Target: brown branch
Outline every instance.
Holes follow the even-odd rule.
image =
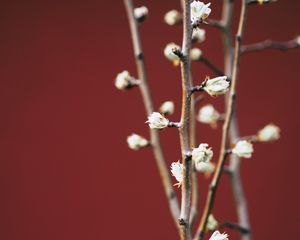
[[[224,72],[217,67],[209,60],[203,56],[201,56],[199,60],[199,61],[203,63],[209,68],[218,76],[224,76]]]
[[[213,208],[216,194],[219,184],[225,163],[226,158],[228,154],[227,149],[228,144],[229,146],[229,129],[233,113],[235,111],[236,93],[237,80],[239,68],[241,44],[245,26],[246,15],[247,9],[247,0],[242,0],[242,5],[239,23],[238,31],[236,37],[234,57],[233,66],[232,79],[229,97],[227,104],[225,121],[223,127],[221,146],[219,158],[215,173],[213,179],[211,183],[204,210],[199,227],[196,234],[196,239],[203,239],[205,232],[209,215],[210,215]]]
[[[149,115],[154,111],[153,103],[148,83],[143,52],[140,36],[138,25],[133,12],[134,8],[132,0],[124,0],[130,26],[131,34],[132,38],[138,77],[141,81],[139,86],[145,107],[147,115]],[[167,198],[169,202],[169,206],[174,222],[179,229],[178,221],[179,211],[179,204],[173,186],[170,174],[163,153],[160,142],[159,131],[150,128],[150,134],[151,144],[156,161],[157,166],[162,180],[165,193]]]
[[[181,128],[179,129],[180,143],[182,156],[183,166],[183,178],[181,190],[182,190],[181,207],[179,222],[181,226],[181,240],[187,240],[191,239],[191,233],[190,229],[189,222],[191,203],[191,190],[192,192],[191,183],[192,163],[190,153],[191,144],[190,141],[190,128],[191,106],[191,95],[190,91],[192,84],[191,80],[190,63],[190,59],[189,54],[191,46],[192,32],[192,27],[190,21],[190,4],[191,0],[182,0],[183,12],[183,35],[182,50],[181,67],[182,89],[182,96],[181,123]]]
[[[239,225],[240,224],[235,223],[225,222],[226,223],[222,223],[220,226],[220,228],[227,228],[239,231],[242,234],[246,234],[250,233],[250,230]]]
[[[241,48],[241,54],[245,55],[245,54],[253,52],[257,52],[262,51],[268,49],[272,49],[284,51],[295,48],[299,48],[300,46],[300,45],[297,41],[297,39],[293,39],[285,42],[282,42],[270,40],[265,40],[265,41],[247,45],[243,45]]]
[[[233,191],[238,219],[239,225],[245,228],[250,230],[251,228],[246,198],[245,197],[242,184],[242,180],[240,176],[240,166],[241,162],[239,157],[236,155],[231,155],[230,162],[229,166],[225,166],[224,171],[226,173],[231,177],[231,186]],[[225,30],[223,32],[223,37],[225,56],[225,74],[230,77],[232,76],[233,50],[232,37],[232,32],[231,32],[233,16],[234,6],[234,0],[224,0],[222,16],[222,20],[225,26]],[[236,111],[234,111],[232,115],[232,120],[230,125],[230,129],[229,136],[231,144],[235,143],[239,136],[239,129]],[[242,240],[251,240],[251,232],[249,231],[248,233],[244,233],[241,237]],[[226,102],[226,107],[228,103],[229,95],[227,95]]]

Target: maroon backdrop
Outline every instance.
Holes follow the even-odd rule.
[[[113,80],[118,72],[128,69],[132,74],[136,74],[128,25],[122,1],[77,0],[73,1],[30,1],[2,0],[0,4],[0,114],[0,240],[42,240],[150,239],[178,239],[168,208],[150,148],[135,153],[127,148],[126,136],[133,132],[148,136],[148,127],[144,124],[146,118],[138,89],[124,93],[114,89]],[[254,237],[258,240],[271,239],[300,238],[298,227],[300,223],[298,178],[300,165],[298,157],[299,127],[299,50],[291,50],[287,52],[267,51],[262,54],[250,54],[242,58],[238,100],[238,111],[242,135],[250,134],[270,122],[278,124],[282,130],[281,140],[273,144],[256,145],[253,159],[243,160],[243,176],[246,195],[248,199]],[[179,120],[180,96],[180,79],[179,68],[175,68],[164,58],[162,51],[166,43],[173,41],[181,43],[181,27],[169,27],[162,22],[163,14],[171,8],[179,9],[179,1],[146,1],[136,1],[137,5],[147,4],[151,16],[141,29],[150,81],[156,107],[165,100],[175,100],[177,109],[172,119]],[[256,42],[270,37],[276,40],[289,40],[299,34],[299,1],[285,0],[271,5],[250,7],[245,43]],[[236,220],[228,178],[224,176],[218,195],[214,213],[220,222]],[[207,41],[200,46],[208,57],[219,66],[223,65],[221,38],[216,29],[207,29]],[[169,164],[180,157],[176,129],[169,129],[162,132],[163,144]],[[199,124],[199,142],[209,142],[217,152],[219,145],[220,127],[214,131],[207,127]],[[200,83],[210,71],[201,65],[194,64],[194,81]],[[219,18],[221,1],[213,0],[211,18]],[[207,180],[201,177],[201,195],[202,205],[205,196]],[[208,100],[222,109],[222,98]],[[229,231],[232,239],[237,239],[236,233]]]

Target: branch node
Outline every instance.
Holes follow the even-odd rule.
[[[184,226],[188,225],[187,224],[186,222],[183,218],[179,218],[178,221],[179,221],[179,225]]]

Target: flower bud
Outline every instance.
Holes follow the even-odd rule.
[[[149,145],[149,142],[144,138],[139,135],[135,134],[131,134],[131,135],[127,137],[127,141],[129,148],[134,149],[132,150],[137,150],[144,147]]]
[[[219,120],[220,116],[219,112],[212,106],[214,105],[209,104],[204,106],[199,110],[199,112],[197,118],[198,121],[202,123],[207,124],[216,125],[217,121]]]
[[[164,116],[157,112],[153,112],[149,117],[148,115],[148,120],[146,121],[151,129],[162,129],[168,127],[169,121],[169,120],[164,117]]]
[[[208,218],[207,226],[207,230],[213,231],[217,229],[218,227],[218,223],[216,219],[214,218],[213,214],[210,214]]]
[[[159,111],[165,115],[170,115],[174,113],[174,103],[171,101],[167,101],[165,102],[160,106]]]
[[[296,38],[296,42],[299,47],[300,45],[300,36],[297,36]]]
[[[205,41],[205,35],[206,33],[204,29],[197,28],[193,30],[192,37],[192,41],[195,43],[201,43]]]
[[[213,156],[213,150],[212,152],[211,148],[208,148],[208,144],[204,143],[201,144],[197,147],[199,148],[194,148],[192,152],[192,159],[195,163],[196,164],[200,162],[209,162]]]
[[[280,137],[280,128],[273,124],[268,124],[262,129],[258,132],[257,136],[259,141],[264,142],[268,142],[278,140]]]
[[[196,162],[195,165],[196,170],[199,172],[206,174],[210,174],[214,171],[215,167],[215,165],[213,163],[209,162]]]
[[[115,81],[115,85],[117,89],[122,90],[126,90],[130,88],[136,84],[134,81],[133,77],[131,76],[130,75],[128,71],[124,71],[120,73],[119,73],[116,78]]]
[[[171,165],[171,172],[174,177],[175,177],[178,182],[178,186],[179,185],[182,183],[183,177],[183,163],[182,165],[179,161],[177,162],[173,162]]]
[[[208,17],[211,12],[211,9],[208,7],[212,4],[211,3],[205,4],[203,2],[197,1],[194,0],[190,5],[191,11],[191,20],[192,24],[198,24],[202,22]]]
[[[249,142],[245,140],[240,140],[242,141],[238,141],[234,148],[232,149],[232,153],[236,154],[239,157],[247,158],[251,158],[252,154],[254,150],[253,149],[253,145]]]
[[[179,57],[172,51],[176,49],[180,50],[181,49],[180,46],[179,46],[174,43],[171,43],[167,44],[164,50],[164,54],[166,58],[172,62],[176,67],[180,62],[180,60]]]
[[[172,26],[177,24],[181,22],[182,22],[182,17],[181,13],[176,10],[171,10],[167,12],[164,17],[164,20],[167,24]]]
[[[209,239],[210,240],[229,240],[228,238],[228,234],[223,233],[222,235],[219,231],[215,231]]]
[[[227,80],[227,76],[220,76],[222,77],[218,77],[211,79],[207,80],[203,88],[209,95],[214,96],[222,95],[226,93],[229,89],[230,85],[228,81]]]
[[[145,6],[140,6],[142,7],[135,8],[134,11],[134,15],[136,19],[140,22],[143,22],[146,18],[148,15],[148,8]]]
[[[190,58],[192,61],[196,61],[200,60],[202,53],[202,51],[198,48],[192,48],[190,51]]]

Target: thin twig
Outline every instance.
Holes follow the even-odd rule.
[[[236,37],[233,67],[231,86],[228,102],[228,106],[226,112],[226,116],[223,129],[220,154],[216,170],[213,179],[211,183],[204,210],[199,227],[196,234],[196,239],[203,239],[205,232],[209,215],[210,215],[213,208],[216,194],[225,163],[226,158],[228,153],[226,150],[229,143],[229,129],[232,117],[233,112],[235,111],[236,93],[237,80],[239,69],[240,55],[240,51],[242,39],[244,31],[246,16],[247,8],[247,4],[246,0],[242,0],[242,5],[239,23],[238,31]]]
[[[249,229],[247,229],[243,227],[236,223],[224,222],[226,223],[222,223],[220,226],[220,228],[227,228],[239,231],[242,234],[248,234],[250,232]]]
[[[224,171],[226,173],[231,177],[231,185],[235,201],[236,210],[238,219],[239,225],[245,228],[250,230],[251,228],[246,198],[244,194],[242,182],[240,175],[240,169],[241,161],[238,156],[234,154],[230,156],[230,162],[229,166],[225,166]],[[231,32],[233,16],[234,8],[234,0],[224,0],[222,16],[222,22],[224,22],[225,29],[223,32],[223,37],[225,57],[225,74],[230,77],[232,76],[233,53],[232,38],[232,32]],[[239,131],[238,121],[236,111],[234,111],[232,115],[232,120],[230,125],[229,138],[231,144],[235,143],[240,136]],[[241,237],[242,240],[251,240],[251,233],[249,230],[248,233],[244,233]],[[226,100],[226,108],[228,105],[229,95],[227,95]]]
[[[209,60],[203,56],[200,56],[202,57],[198,60],[203,63],[209,68],[218,76],[224,76],[224,72],[217,67]]]
[[[192,163],[190,153],[191,144],[190,141],[190,128],[191,106],[191,95],[190,91],[192,84],[191,80],[190,63],[189,53],[191,47],[192,29],[190,21],[190,4],[191,0],[183,0],[183,35],[182,50],[181,67],[182,89],[182,96],[181,123],[181,128],[179,129],[180,143],[182,156],[183,166],[183,178],[181,190],[182,190],[181,209],[180,215],[179,222],[181,226],[181,240],[187,240],[191,239],[191,233],[190,229],[189,222],[191,203],[191,183]]]
[[[138,25],[133,12],[134,8],[132,0],[124,0],[130,26],[131,33],[136,63],[138,75],[138,77],[141,81],[139,86],[145,107],[147,115],[149,115],[154,111],[153,103],[148,83],[143,52],[140,36]],[[172,216],[177,228],[179,228],[178,222],[179,212],[179,205],[176,194],[173,187],[171,178],[163,153],[160,142],[159,132],[156,130],[150,129],[150,134],[151,144],[156,161],[163,184],[166,196],[169,202],[169,206]]]
[[[241,49],[241,54],[244,54],[242,55],[252,52],[257,52],[262,51],[268,49],[272,49],[284,51],[295,48],[299,48],[300,46],[300,45],[297,41],[297,39],[293,39],[285,42],[282,42],[270,40],[265,40],[265,41],[247,45],[242,46]]]

